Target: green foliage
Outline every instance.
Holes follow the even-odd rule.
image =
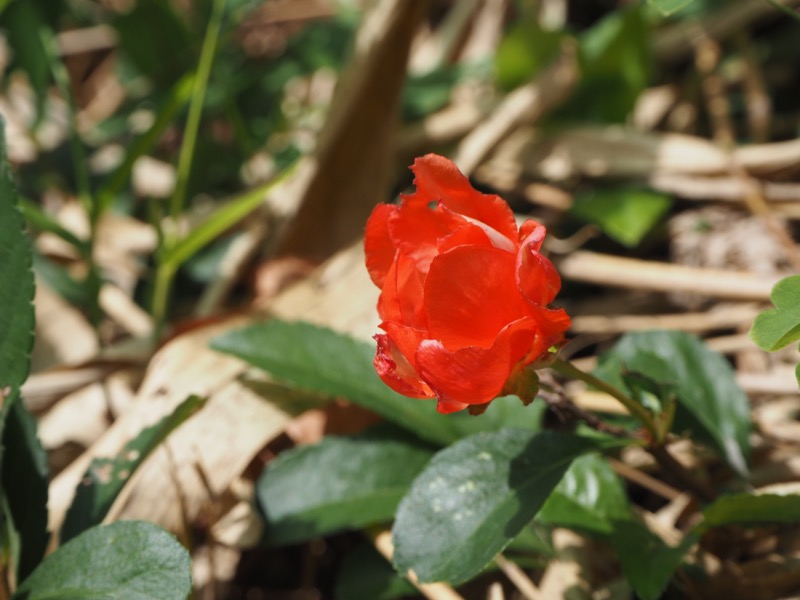
[[[415,481],[399,507],[393,531],[395,550],[394,565],[402,574],[412,568],[421,582],[444,581],[460,583],[476,575],[531,521],[575,458],[595,447],[587,439],[551,432],[533,433],[520,430],[507,429],[499,432],[475,435],[464,439],[439,452]]]
[[[497,51],[495,58],[495,68],[497,84],[505,90],[510,90],[521,85],[534,78],[557,54],[564,34],[560,32],[543,30],[536,19],[525,19],[512,26],[505,35]]]
[[[0,469],[2,478],[2,511],[5,515],[5,525],[18,581],[28,576],[44,556],[49,538],[47,527],[48,475],[47,456],[36,435],[36,423],[19,398],[9,408],[2,434],[2,444],[6,453],[12,460],[4,460]]]
[[[698,540],[694,534],[687,535],[677,547],[669,547],[643,524],[632,519],[614,521],[614,529],[611,541],[620,559],[622,570],[628,582],[641,600],[658,600],[676,568],[680,565],[689,549]]]
[[[391,520],[398,503],[414,479],[433,455],[433,449],[416,439],[387,428],[380,428],[353,437],[327,437],[319,444],[301,447],[280,454],[267,468],[257,483],[257,495],[267,519],[266,540],[268,544],[290,544],[330,534],[348,528],[355,528]]]
[[[704,532],[711,528],[728,525],[758,525],[776,523],[797,523],[800,519],[800,496],[793,494],[784,495],[770,494],[756,495],[744,493],[721,496],[713,503],[705,508],[703,512],[704,520],[699,527],[700,532]]]
[[[481,431],[490,431],[512,426],[539,429],[544,404],[526,407],[515,397],[500,398],[491,403],[481,419],[475,419],[467,414],[442,415],[436,412],[434,402],[410,400],[387,387],[378,377],[373,366],[374,345],[356,340],[348,336],[307,323],[272,320],[223,334],[211,342],[212,348],[238,357],[255,366],[272,374],[279,380],[303,390],[333,397],[343,397],[382,416],[389,421],[409,430],[425,440],[440,445],[450,443],[464,436]]]
[[[595,453],[576,458],[540,510],[536,520],[544,523],[607,535],[612,533],[614,521],[630,517],[630,510],[626,493],[618,477],[604,459]]]
[[[663,14],[667,16],[672,14],[689,5],[694,0],[646,0],[649,4],[659,10]]]
[[[23,218],[17,206],[18,200],[7,159],[4,130],[0,126],[0,304],[3,308],[0,312],[0,539],[7,541],[16,573],[19,578],[26,576],[43,556],[47,541],[47,468],[43,451],[36,437],[34,421],[22,404],[19,389],[29,374],[30,354],[34,336],[34,280],[31,268],[32,260],[31,246],[24,232]]]
[[[4,131],[0,127],[0,305],[2,309],[0,313],[0,391],[7,386],[18,388],[27,378],[30,362],[30,354],[34,337],[34,313],[32,303],[34,295],[34,279],[31,269],[32,257],[30,244],[24,232],[24,222],[17,205],[17,197],[6,155],[6,145]]]
[[[401,112],[404,119],[410,121],[422,118],[446,106],[450,101],[453,86],[457,83],[461,76],[461,69],[450,66],[444,66],[423,74],[411,74],[405,84],[401,101]]]
[[[92,528],[63,546],[46,558],[32,574],[19,587],[11,600],[84,600],[88,598],[124,598],[128,600],[185,600],[191,590],[190,556],[172,536],[154,524],[134,521],[127,521]]]
[[[777,283],[774,287],[771,294],[771,300],[775,308],[767,310],[757,316],[750,331],[750,337],[762,350],[774,351],[800,340],[800,274],[786,278]],[[800,364],[796,369],[796,376],[800,384]]]
[[[10,66],[11,71],[19,70],[25,73],[35,93],[35,105],[38,122],[43,115],[47,94],[47,90],[52,78],[49,52],[46,46],[43,34],[52,35],[51,26],[61,9],[56,7],[61,3],[38,0],[16,0],[9,3],[0,14],[0,27],[4,30],[9,47],[13,49],[13,60]]]
[[[578,218],[597,225],[609,237],[630,248],[636,247],[642,240],[663,218],[670,209],[672,202],[670,196],[640,188],[622,187],[611,189],[600,189],[577,195],[571,213]]]
[[[68,541],[89,528],[100,523],[127,482],[151,452],[173,431],[195,412],[206,401],[200,397],[190,396],[179,405],[172,413],[153,425],[142,430],[137,436],[127,443],[115,458],[97,458],[93,459],[76,491],[75,497],[67,513],[60,534],[62,543]]]
[[[581,65],[582,78],[570,101],[557,112],[561,117],[570,120],[601,122],[625,122],[639,95],[649,83],[651,77],[652,63],[650,33],[643,5],[635,4],[625,9],[612,12],[579,36],[579,57]]]
[[[336,581],[335,597],[340,600],[392,600],[396,598],[416,595],[415,587],[407,580],[399,576],[391,566],[375,549],[371,544],[363,543],[357,547],[344,558]]]
[[[702,340],[691,334],[675,331],[649,331],[627,334],[607,353],[601,357],[599,376],[624,389],[627,387],[619,374],[624,371],[637,372],[657,382],[669,382],[675,385],[670,391],[675,393],[678,405],[675,420],[675,430],[688,431],[693,435],[714,445],[737,472],[742,475],[747,474],[750,450],[748,437],[751,425],[748,399],[736,382],[734,371],[721,355],[709,349]]]

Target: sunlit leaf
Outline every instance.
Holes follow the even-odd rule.
[[[128,521],[92,528],[69,542],[47,557],[31,575],[19,587],[11,600],[74,600],[123,598],[127,600],[185,600],[191,591],[191,562],[188,552],[167,532],[152,523]]]
[[[672,204],[670,197],[664,194],[637,188],[621,187],[610,189],[600,189],[577,195],[571,213],[580,219],[597,225],[609,237],[628,247],[636,247],[656,225],[660,223]]]
[[[280,454],[267,468],[257,483],[257,496],[267,519],[266,542],[271,545],[295,543],[346,529],[388,521],[393,518],[397,505],[414,479],[433,455],[433,449],[415,438],[384,428],[351,437],[326,437],[317,445],[300,447]]]
[[[642,374],[658,382],[669,382],[675,385],[669,391],[675,394],[678,405],[674,429],[678,431],[688,431],[698,438],[714,445],[737,472],[743,475],[747,473],[749,456],[750,408],[748,398],[737,384],[734,371],[724,357],[708,348],[702,340],[688,333],[676,331],[649,331],[627,334],[607,353],[601,357],[600,374],[624,388],[624,383],[619,375],[621,369]]]
[[[612,534],[614,520],[626,518],[630,513],[627,496],[619,478],[606,461],[596,454],[591,454],[575,459],[559,483],[545,503],[537,516],[538,521],[564,527],[580,529],[602,534]]]
[[[463,582],[477,574],[531,521],[575,458],[596,447],[584,438],[551,432],[532,433],[527,431],[507,430],[468,437],[439,452],[416,480],[399,507],[393,531],[395,567],[403,574],[411,568],[422,581]]]

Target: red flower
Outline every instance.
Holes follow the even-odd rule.
[[[547,357],[549,348],[562,342],[571,321],[565,311],[546,308],[560,290],[560,278],[551,262],[539,252],[547,230],[535,220],[526,220],[518,229],[512,210],[500,197],[477,192],[449,159],[431,154],[416,159],[412,168],[417,189],[413,194],[403,196],[401,205],[377,205],[367,222],[365,242],[366,264],[373,282],[381,289],[378,309],[384,333],[376,335],[377,353],[374,363],[381,380],[399,393],[416,398],[438,398],[437,411],[448,413],[487,403],[503,393],[515,393],[527,400],[533,399],[522,390],[538,360]]]

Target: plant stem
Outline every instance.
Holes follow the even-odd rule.
[[[658,428],[651,414],[640,404],[613,385],[579,369],[570,363],[557,357],[555,361],[551,366],[552,369],[564,375],[584,382],[610,395],[619,401],[628,411],[640,421],[649,434],[653,442],[660,443]]]
[[[182,143],[179,154],[175,189],[169,203],[169,214],[173,225],[166,231],[157,226],[160,233],[159,247],[151,307],[151,313],[155,324],[154,335],[158,338],[163,330],[167,316],[170,293],[177,267],[165,260],[175,246],[180,243],[178,221],[184,206],[189,177],[193,160],[208,82],[222,24],[226,0],[214,0],[212,11],[205,34],[196,74],[193,80],[192,94]]]
[[[214,0],[212,11],[204,38],[191,97],[183,141],[180,150],[177,169],[176,186],[170,202],[170,215],[175,222],[180,215],[183,207],[197,139],[208,82],[220,32],[226,0]]]
[[[678,461],[674,457],[664,444],[669,428],[658,427],[654,419],[643,406],[613,385],[579,369],[567,361],[558,358],[551,366],[552,369],[566,376],[583,381],[588,384],[607,393],[615,398],[633,415],[638,418],[650,435],[650,442],[645,447],[663,469],[672,475],[683,484],[685,488],[704,501],[711,501],[715,499],[717,494],[708,483],[696,477]],[[591,427],[592,423],[581,416]],[[674,414],[674,405],[669,411]],[[667,418],[670,424],[672,414]]]

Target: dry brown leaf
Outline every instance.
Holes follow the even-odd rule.
[[[325,127],[320,135],[315,153],[302,164],[297,173],[297,191],[300,204],[279,245],[279,254],[295,254],[318,260],[323,259],[359,237],[372,207],[387,197],[394,154],[394,139],[401,91],[405,80],[406,66],[411,40],[428,5],[425,1],[388,0],[374,3],[364,17],[356,39],[354,56],[339,82]]]

